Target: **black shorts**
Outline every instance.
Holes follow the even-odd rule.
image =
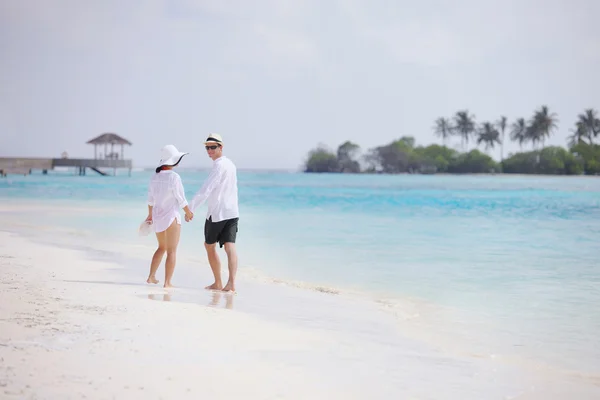
[[[235,218],[212,223],[212,216],[207,220],[206,219],[204,229],[205,239],[206,244],[213,244],[218,241],[221,248],[226,242],[235,243],[238,230],[238,222],[239,218]]]

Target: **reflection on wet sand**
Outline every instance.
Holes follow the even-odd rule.
[[[163,294],[148,294],[148,299],[154,300],[171,301],[171,294],[169,293],[165,293]]]
[[[177,301],[181,302],[202,304],[201,298],[195,296],[180,294],[168,293],[156,294],[158,293],[147,294],[147,299],[158,301]],[[230,293],[218,291],[210,291],[208,306],[213,307],[217,307],[222,306],[227,309],[233,309],[233,305],[234,293]]]
[[[226,298],[225,299],[225,308],[230,309],[234,308],[233,307],[233,300],[234,294],[232,293],[225,293],[218,291],[213,291],[212,297],[212,301],[208,305],[211,306],[215,307],[219,306],[222,297]]]

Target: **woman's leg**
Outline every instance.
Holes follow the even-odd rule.
[[[166,250],[167,256],[165,268],[165,280],[164,287],[172,287],[171,280],[175,268],[176,260],[176,255],[177,247],[179,242],[181,225],[179,224],[177,220],[174,220],[170,227],[166,231]]]
[[[160,264],[163,256],[167,249],[167,240],[166,231],[161,232],[157,232],[156,235],[158,243],[158,247],[153,256],[150,269],[150,273],[146,283],[151,283],[155,284],[159,282],[156,278],[155,275]]]

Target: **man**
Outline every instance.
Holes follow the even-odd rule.
[[[192,212],[206,201],[208,208],[204,227],[205,245],[208,258],[214,277],[214,283],[205,289],[228,291],[235,292],[235,280],[237,269],[237,254],[235,245],[238,228],[239,211],[238,206],[238,194],[236,168],[233,162],[223,155],[223,140],[219,134],[210,134],[204,144],[209,157],[213,160],[213,166],[207,179],[191,201],[190,206]],[[228,261],[229,277],[227,283],[223,288],[221,277],[221,266],[216,246],[217,242],[225,249]]]

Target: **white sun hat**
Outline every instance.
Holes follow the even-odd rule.
[[[159,162],[159,167],[164,166],[173,166],[179,163],[181,158],[185,155],[190,153],[185,152],[181,152],[173,145],[167,145],[162,148],[161,153],[161,158]]]

